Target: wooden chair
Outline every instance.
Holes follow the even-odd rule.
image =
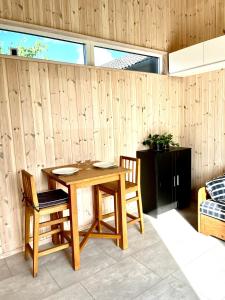
[[[69,208],[68,205],[68,197],[67,193],[60,189],[53,190],[41,193],[37,193],[35,184],[34,177],[26,171],[22,169],[22,177],[24,193],[25,207],[25,259],[29,258],[28,257],[29,253],[33,260],[33,277],[37,277],[38,267],[38,258],[45,255],[61,250],[68,248],[70,246],[69,242],[64,242],[64,237],[67,239],[66,235],[63,235],[64,227],[64,222],[69,221],[69,217],[63,217],[63,211]],[[39,251],[39,239],[56,234],[60,235],[59,244],[48,249]],[[40,223],[40,217],[49,214],[52,216],[51,220]],[[34,237],[30,238],[30,219],[31,215],[33,218],[33,236]],[[51,226],[51,230],[43,233],[39,233],[40,228],[48,227]],[[31,247],[30,242],[33,244],[33,248]]]
[[[117,182],[108,182],[110,183],[103,184],[98,186],[98,211],[99,227],[99,231],[103,230],[102,229],[102,225],[115,232],[119,234],[118,225],[118,186]],[[128,224],[131,224],[139,222],[140,228],[140,232],[143,233],[144,231],[144,227],[142,207],[142,203],[140,187],[140,159],[123,156],[120,156],[120,166],[132,170],[126,174],[125,183],[125,189],[126,195],[130,193],[134,193],[136,195],[126,200],[127,204],[135,201],[137,204],[137,210],[138,216],[132,214],[127,211],[127,216],[129,219]],[[105,197],[111,195],[114,197],[114,212],[106,214],[102,214],[102,202]],[[112,216],[114,216],[115,220],[115,229],[103,220]],[[117,239],[117,244],[119,242]]]

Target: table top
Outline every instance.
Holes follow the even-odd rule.
[[[109,181],[113,181],[111,177],[115,176],[115,181],[119,176],[120,174],[124,174],[130,171],[127,169],[117,166],[119,167],[107,168],[97,168],[92,165],[92,163],[88,164],[83,163],[85,164],[72,164],[54,167],[46,168],[42,169],[43,173],[45,174],[52,179],[64,185],[68,186],[72,184],[73,184],[85,186],[88,186],[92,180],[92,182],[96,181],[96,185],[98,180],[103,182],[103,181],[107,182],[107,178],[111,178],[110,179]],[[75,167],[80,169],[79,171],[71,175],[56,175],[52,173],[52,169],[53,170],[57,168],[61,168],[64,167]]]

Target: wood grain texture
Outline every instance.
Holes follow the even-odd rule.
[[[224,152],[225,140],[225,121],[224,117],[225,103],[225,98],[224,94],[225,88],[225,71],[221,70],[200,75],[189,77],[184,80],[184,94],[186,100],[184,107],[184,136],[183,143],[193,149],[192,154],[192,185],[194,188],[198,188],[211,178],[221,175],[225,172]]]
[[[190,0],[186,1],[176,0],[141,0],[137,1],[125,0],[122,1],[118,0],[49,0],[36,1],[32,0],[0,0],[0,17],[6,19],[35,24],[88,35],[135,45],[168,51],[173,51],[224,34],[225,24],[225,2],[222,0]]]
[[[182,80],[159,75],[134,72],[111,70],[81,66],[69,66],[45,62],[25,61],[18,59],[0,58],[1,75],[0,79],[1,93],[0,97],[1,139],[0,146],[1,174],[0,178],[1,206],[1,227],[0,232],[2,244],[2,252],[7,253],[22,246],[22,213],[20,169],[28,169],[36,178],[38,190],[47,189],[47,179],[42,175],[41,168],[65,164],[85,159],[118,161],[120,155],[135,156],[136,150],[142,148],[142,141],[150,131],[168,131],[173,132],[176,140],[180,141],[179,130],[177,125],[179,106],[177,99]],[[91,191],[88,187],[78,191],[79,224],[83,225],[92,219]],[[172,109],[173,119],[165,114]]]
[[[186,1],[174,0],[170,0],[170,10],[167,16],[168,20],[170,24],[167,41],[169,44],[167,48],[170,52],[210,39],[220,36],[224,34],[225,24],[225,2],[222,0],[190,0]]]
[[[168,131],[174,134],[174,139],[184,146],[192,146],[192,186],[197,189],[208,179],[224,172],[225,126],[224,112],[225,108],[225,71],[214,72],[183,79],[133,72],[103,70],[96,68],[60,65],[45,62],[41,63],[0,58],[0,217],[0,254],[10,254],[22,248],[22,215],[20,169],[25,168],[35,175],[39,189],[46,188],[47,184],[40,171],[42,167],[64,164],[85,159],[117,160],[120,155],[135,155],[135,151],[142,148],[142,141],[149,131],[158,132]],[[186,1],[176,0],[141,0],[137,1],[103,0],[44,0],[40,1],[28,0],[0,0],[0,17],[2,18],[45,26],[161,50],[172,51],[224,34],[225,24],[225,0],[190,0]],[[92,219],[91,189],[78,190],[79,221],[81,225]]]
[[[33,173],[37,180],[37,185],[40,190],[47,188],[47,183],[40,170],[44,167],[65,164],[86,159],[117,160],[121,154],[134,156],[137,149],[141,149],[143,139],[150,131],[157,132],[172,132],[175,139],[183,146],[188,146],[192,148],[192,188],[196,189],[208,179],[221,174],[225,171],[224,161],[225,131],[224,115],[225,103],[224,93],[225,71],[218,71],[182,79],[144,73],[110,70],[91,67],[69,66],[45,62],[45,63],[6,58],[1,58],[0,65],[2,75],[0,81],[2,91],[0,100],[1,136],[0,148],[1,172],[1,203],[1,253],[9,253],[22,246],[22,213],[20,171],[23,167]],[[92,219],[91,190],[87,188],[78,191],[79,224],[83,225]]]

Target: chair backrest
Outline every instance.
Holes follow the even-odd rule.
[[[120,166],[131,170],[131,172],[127,172],[125,180],[136,184],[140,184],[140,159],[138,158],[129,157],[125,156],[120,156]]]
[[[34,207],[39,207],[39,205],[37,195],[35,182],[34,178],[31,174],[24,170],[22,170],[21,173],[22,173],[22,177],[24,193],[25,200],[30,202]]]

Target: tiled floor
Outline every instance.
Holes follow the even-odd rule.
[[[145,215],[145,234],[141,236],[135,226],[129,227],[129,249],[123,252],[109,240],[91,240],[81,254],[81,271],[73,272],[70,263],[70,251],[61,252],[41,258],[38,277],[33,279],[31,275],[31,262],[25,262],[21,253],[0,261],[0,299],[21,299],[25,300],[30,299],[105,299],[174,299],[186,299],[225,300],[225,243],[211,237],[207,237],[197,233],[190,223],[195,225],[196,220],[190,210],[179,212],[175,210],[170,211],[160,215],[157,219]]]

